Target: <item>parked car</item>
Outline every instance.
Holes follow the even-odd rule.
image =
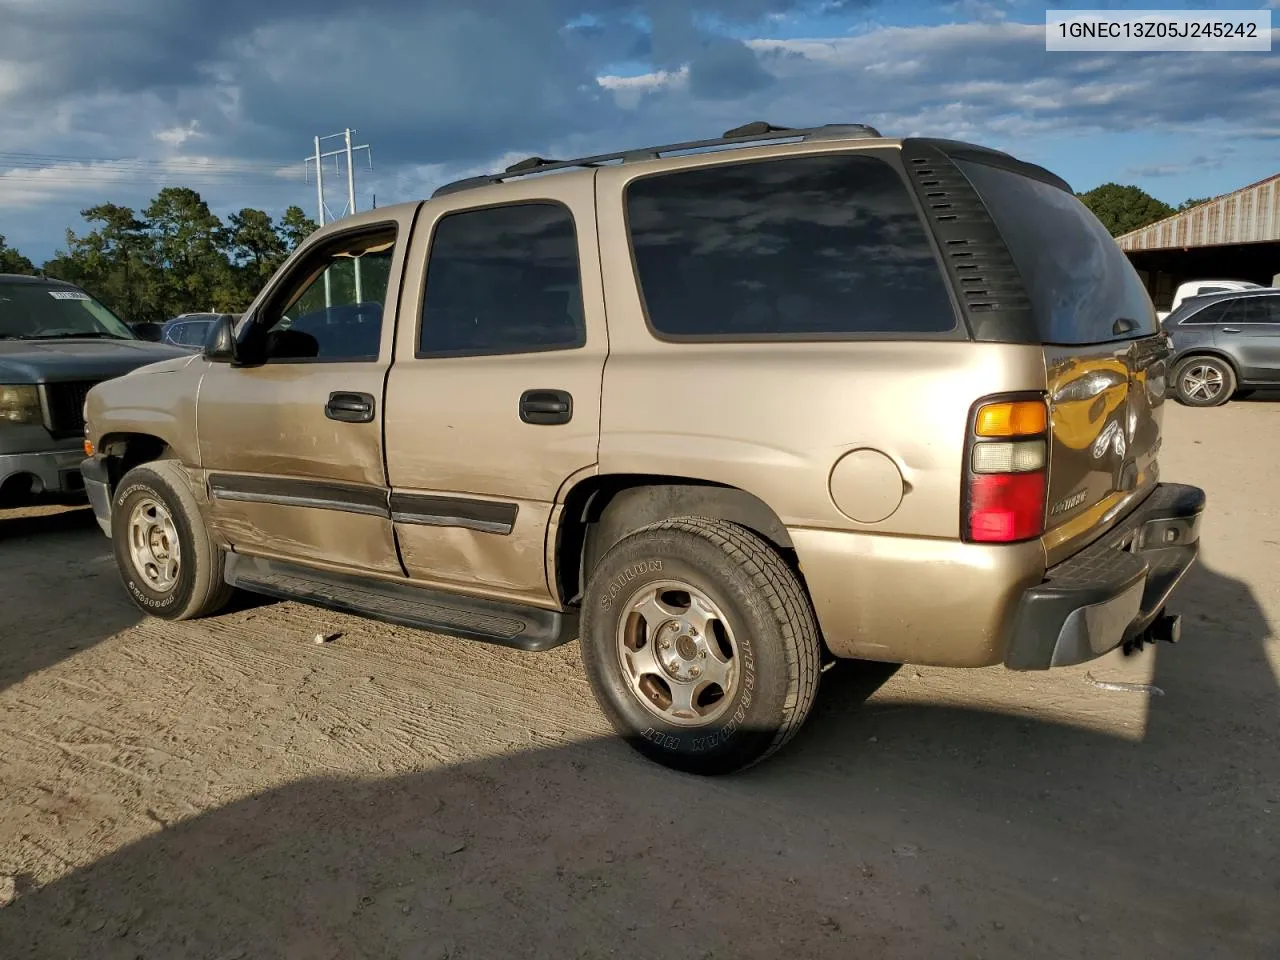
[[[1175,291],[1170,310],[1158,312],[1158,318],[1163,321],[1181,306],[1186,299],[1214,293],[1260,289],[1261,285],[1253,282],[1237,280],[1197,280],[1182,283]]]
[[[645,755],[682,770],[718,774],[761,761],[794,735],[812,706],[824,660],[848,658],[960,667],[1052,668],[1178,636],[1165,602],[1196,556],[1203,491],[1157,479],[1169,347],[1141,281],[1107,231],[1056,175],[1003,153],[944,140],[885,138],[861,124],[788,131],[759,123],[713,139],[563,162],[531,161],[439,189],[432,199],[349,216],[314,233],[277,272],[238,324],[220,320],[199,360],[96,386],[88,398],[88,491],[133,602],[155,616],[180,620],[219,611],[235,587],[536,652],[579,637],[588,680],[615,729]]]
[[[209,333],[221,318],[225,317],[235,321],[236,315],[216,313],[190,313],[180,315],[164,324],[160,337],[161,342],[195,351],[202,349]]]
[[[1175,398],[1188,406],[1209,407],[1225,403],[1233,396],[1259,388],[1280,386],[1280,288],[1258,288],[1241,291],[1224,292],[1189,298],[1163,322],[1174,346],[1173,386]]]
[[[171,348],[139,341],[119,318],[83,290],[69,283],[46,278],[0,274],[0,503],[11,505],[41,495],[84,495],[79,463],[83,460],[83,403],[90,388],[96,383],[131,372],[136,368],[180,355]]]
[[[139,339],[150,342],[161,342],[165,323],[150,321],[126,321],[127,325],[133,334]]]

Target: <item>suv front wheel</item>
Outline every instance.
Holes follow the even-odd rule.
[[[584,602],[581,636],[582,656],[593,691],[615,729],[641,753],[667,766],[698,774],[727,774],[759,762],[785,744],[802,724],[815,699],[820,673],[820,641],[814,615],[800,582],[770,545],[748,530],[726,522],[697,518],[679,518],[648,526],[624,538],[607,552],[591,575]]]
[[[133,468],[122,478],[113,495],[112,516],[112,541],[117,565],[129,596],[140,609],[155,617],[171,620],[190,619],[211,614],[224,607],[235,591],[224,581],[224,556],[210,538],[181,468],[172,460],[158,460]]]

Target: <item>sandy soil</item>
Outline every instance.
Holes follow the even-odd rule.
[[[85,510],[43,510],[0,520],[0,905],[0,958],[480,958],[1075,957],[1280,957],[1280,649],[1273,631],[1280,612],[1280,403],[1253,401],[1209,411],[1169,409],[1163,474],[1209,490],[1203,557],[1175,602],[1188,619],[1182,644],[1042,675],[842,665],[826,674],[815,715],[790,748],[757,770],[713,782],[679,776],[645,762],[609,737],[580,673],[575,646],[532,656],[335,615],[292,604],[247,604],[213,620],[177,625],[142,619],[123,596],[106,542]],[[1108,690],[1094,680],[1153,684],[1159,692]],[[334,643],[315,645],[315,633],[340,632]]]

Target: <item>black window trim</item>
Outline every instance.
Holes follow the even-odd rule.
[[[1280,304],[1280,294],[1255,290],[1250,291],[1236,291],[1237,295],[1226,299],[1233,305],[1249,300],[1274,300]],[[1270,321],[1236,320],[1224,319],[1222,323],[1240,324],[1241,326],[1270,327],[1280,325],[1280,321]]]
[[[1199,307],[1178,321],[1178,326],[1188,325],[1197,326],[1211,326],[1215,324],[1226,322],[1222,319],[1212,320],[1197,320],[1204,312],[1218,306],[1222,305],[1223,301],[1218,300],[1213,302],[1204,304]]]
[[[1179,321],[1178,325],[1211,326],[1219,324],[1238,324],[1242,326],[1257,326],[1268,327],[1280,325],[1280,321],[1255,321],[1230,319],[1229,315],[1231,308],[1244,301],[1256,299],[1280,301],[1280,293],[1260,290],[1233,291],[1231,295],[1204,305]],[[1225,305],[1223,316],[1218,320],[1198,321],[1194,319],[1211,308]]]
[[[962,315],[956,293],[946,273],[940,246],[914,188],[907,177],[898,149],[880,147],[817,151],[806,151],[766,157],[740,157],[730,155],[726,160],[639,174],[629,179],[623,187],[621,198],[623,226],[626,236],[632,280],[647,330],[654,339],[669,344],[748,344],[882,342],[934,342],[969,341],[970,333]],[[952,309],[953,325],[947,330],[897,333],[873,332],[790,334],[786,333],[722,335],[718,334],[670,334],[661,332],[654,326],[640,279],[631,225],[628,199],[631,187],[641,181],[697,170],[811,158],[815,156],[869,157],[887,165],[897,177],[916,215],[933,257],[942,284]]]
[[[261,300],[261,307],[242,317],[243,322],[236,335],[240,337],[252,326],[260,322],[258,318],[273,307],[279,294],[286,288],[289,281],[313,256],[344,244],[352,239],[365,235],[376,235],[390,230],[393,234],[392,261],[402,242],[399,220],[390,219],[373,223],[366,223],[330,235],[301,250],[300,254],[287,270],[279,274]],[[377,364],[381,359],[381,345],[377,354],[348,357],[281,358],[269,358],[262,365],[358,363]],[[387,291],[384,295],[382,324],[380,328],[380,342],[385,330],[387,305],[385,299],[399,295],[394,292],[394,285],[389,282]],[[391,349],[394,354],[394,341]]]
[[[518,200],[504,200],[449,209],[440,214],[432,224],[424,268],[421,294],[416,309],[417,315],[413,343],[415,360],[482,358],[556,353],[586,349],[589,340],[580,237],[577,220],[572,207],[561,199],[548,196],[526,198]],[[429,294],[431,258],[434,253],[439,226],[449,217],[460,214],[533,205],[558,207],[567,212],[572,229],[578,270],[579,296],[582,302],[582,320],[577,344],[569,345],[561,344],[529,347],[516,350],[495,348],[484,350],[468,349],[447,351],[441,350],[425,351],[421,349],[426,299]]]

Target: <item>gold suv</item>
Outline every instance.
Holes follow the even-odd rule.
[[[1026,670],[1076,663],[1178,634],[1164,603],[1196,556],[1203,491],[1157,480],[1169,345],[1139,278],[1105,230],[1056,175],[997,151],[947,140],[886,138],[862,124],[793,129],[753,123],[714,139],[564,161],[531,158],[502,172],[441,187],[432,198],[351,216],[317,231],[282,267],[238,323],[223,319],[201,354],[158,363],[93,388],[87,402],[85,482],[132,599],[153,616],[178,619],[214,614],[237,588],[537,652],[578,637],[590,685],[619,733],[650,758],[700,774],[738,770],[778,750],[804,722],[828,658]]]

